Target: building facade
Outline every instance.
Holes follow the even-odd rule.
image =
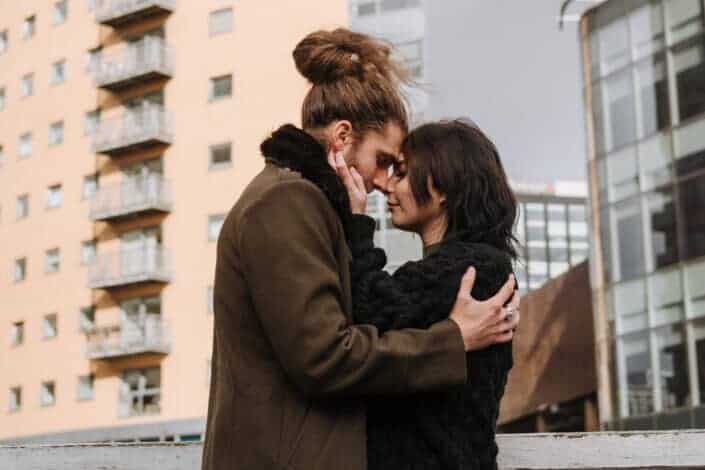
[[[37,2],[0,1],[0,292],[2,341],[0,345],[0,441],[188,440],[201,438],[207,406],[212,335],[212,291],[216,241],[223,218],[249,180],[264,166],[258,143],[280,124],[299,121],[300,105],[308,84],[297,73],[290,54],[297,42],[312,30],[348,24],[348,5],[346,1],[308,0],[301,2],[247,1],[192,2],[169,0],[45,0]]]
[[[689,428],[705,426],[705,210],[705,4],[702,0],[609,0],[588,11],[581,20],[581,51],[588,140],[588,161],[591,217],[591,273],[596,329],[600,414],[603,427],[619,429]]]
[[[518,217],[515,234],[517,238],[520,256],[515,267],[515,272],[522,295],[541,286],[548,280],[559,276],[588,258],[589,248],[586,202],[587,190],[586,184],[582,182],[558,182],[550,184],[529,184],[513,183],[512,187],[515,192],[518,203]]]

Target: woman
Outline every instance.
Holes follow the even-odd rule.
[[[338,171],[349,192],[353,217],[353,303],[356,322],[375,325],[383,333],[390,330],[410,328],[427,328],[446,317],[455,300],[455,292],[466,269],[472,265],[477,269],[477,280],[472,292],[474,299],[486,299],[498,289],[512,270],[512,262],[516,257],[512,229],[516,215],[516,200],[510,188],[495,146],[478,128],[459,120],[423,125],[409,134],[403,142],[387,191],[388,203],[393,224],[400,229],[417,233],[423,242],[423,260],[404,264],[392,276],[382,269],[386,263],[384,251],[373,247],[374,220],[362,214],[366,207],[366,193],[358,178],[343,165],[338,165]],[[380,398],[368,401],[368,469],[496,469],[495,434],[500,402],[512,361],[511,342],[467,353],[468,384],[456,389],[397,398]]]

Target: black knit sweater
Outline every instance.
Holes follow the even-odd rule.
[[[391,276],[381,269],[387,263],[384,251],[373,246],[374,220],[368,217],[350,214],[348,193],[327,162],[324,148],[308,134],[290,124],[281,127],[262,143],[261,150],[267,161],[296,171],[321,189],[341,219],[346,237],[354,256],[351,266],[355,322],[375,324],[382,334],[390,329],[425,328],[440,320],[447,318],[453,306],[462,275],[471,264],[478,270],[472,296],[482,301],[494,295],[506,280],[512,268],[509,256],[488,244],[473,243],[471,234],[460,234],[442,243],[439,250],[422,260],[405,264]],[[377,398],[368,400],[368,470],[496,469],[495,433],[500,401],[512,362],[511,342],[472,352],[467,354],[468,384],[451,390],[390,398]]]
[[[467,353],[468,383],[464,386],[449,390],[402,397],[373,399],[368,402],[368,470],[399,469],[495,469],[497,452],[495,434],[500,402],[512,362],[512,345],[506,343]],[[480,301],[495,295],[513,269],[509,256],[493,246],[466,241],[471,237],[460,234],[442,243],[437,251],[420,261],[405,263],[392,276],[382,269],[386,263],[384,251],[373,246],[374,220],[365,216],[354,216],[352,220],[352,285],[355,322],[376,325],[381,333],[392,329],[426,328],[448,316],[454,304],[461,278],[469,266],[475,266],[477,274],[472,296]]]

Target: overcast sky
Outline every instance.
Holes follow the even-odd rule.
[[[557,180],[584,180],[586,175],[585,144],[582,99],[581,70],[577,23],[570,23],[560,32],[556,21],[562,0],[444,0],[426,2],[426,80],[429,84],[431,94],[426,119],[462,116],[470,117],[491,136],[498,147],[506,169],[513,180],[530,182],[547,182]]]

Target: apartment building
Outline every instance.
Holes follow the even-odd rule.
[[[295,70],[290,54],[297,41],[312,30],[347,25],[348,5],[343,0],[190,2],[173,0],[45,0],[34,2],[0,1],[0,270],[0,330],[4,330],[0,349],[0,442],[44,442],[118,440],[200,440],[206,414],[212,334],[212,289],[216,239],[223,219],[247,182],[263,167],[258,145],[268,132],[285,122],[299,123],[299,109],[307,85]]]

